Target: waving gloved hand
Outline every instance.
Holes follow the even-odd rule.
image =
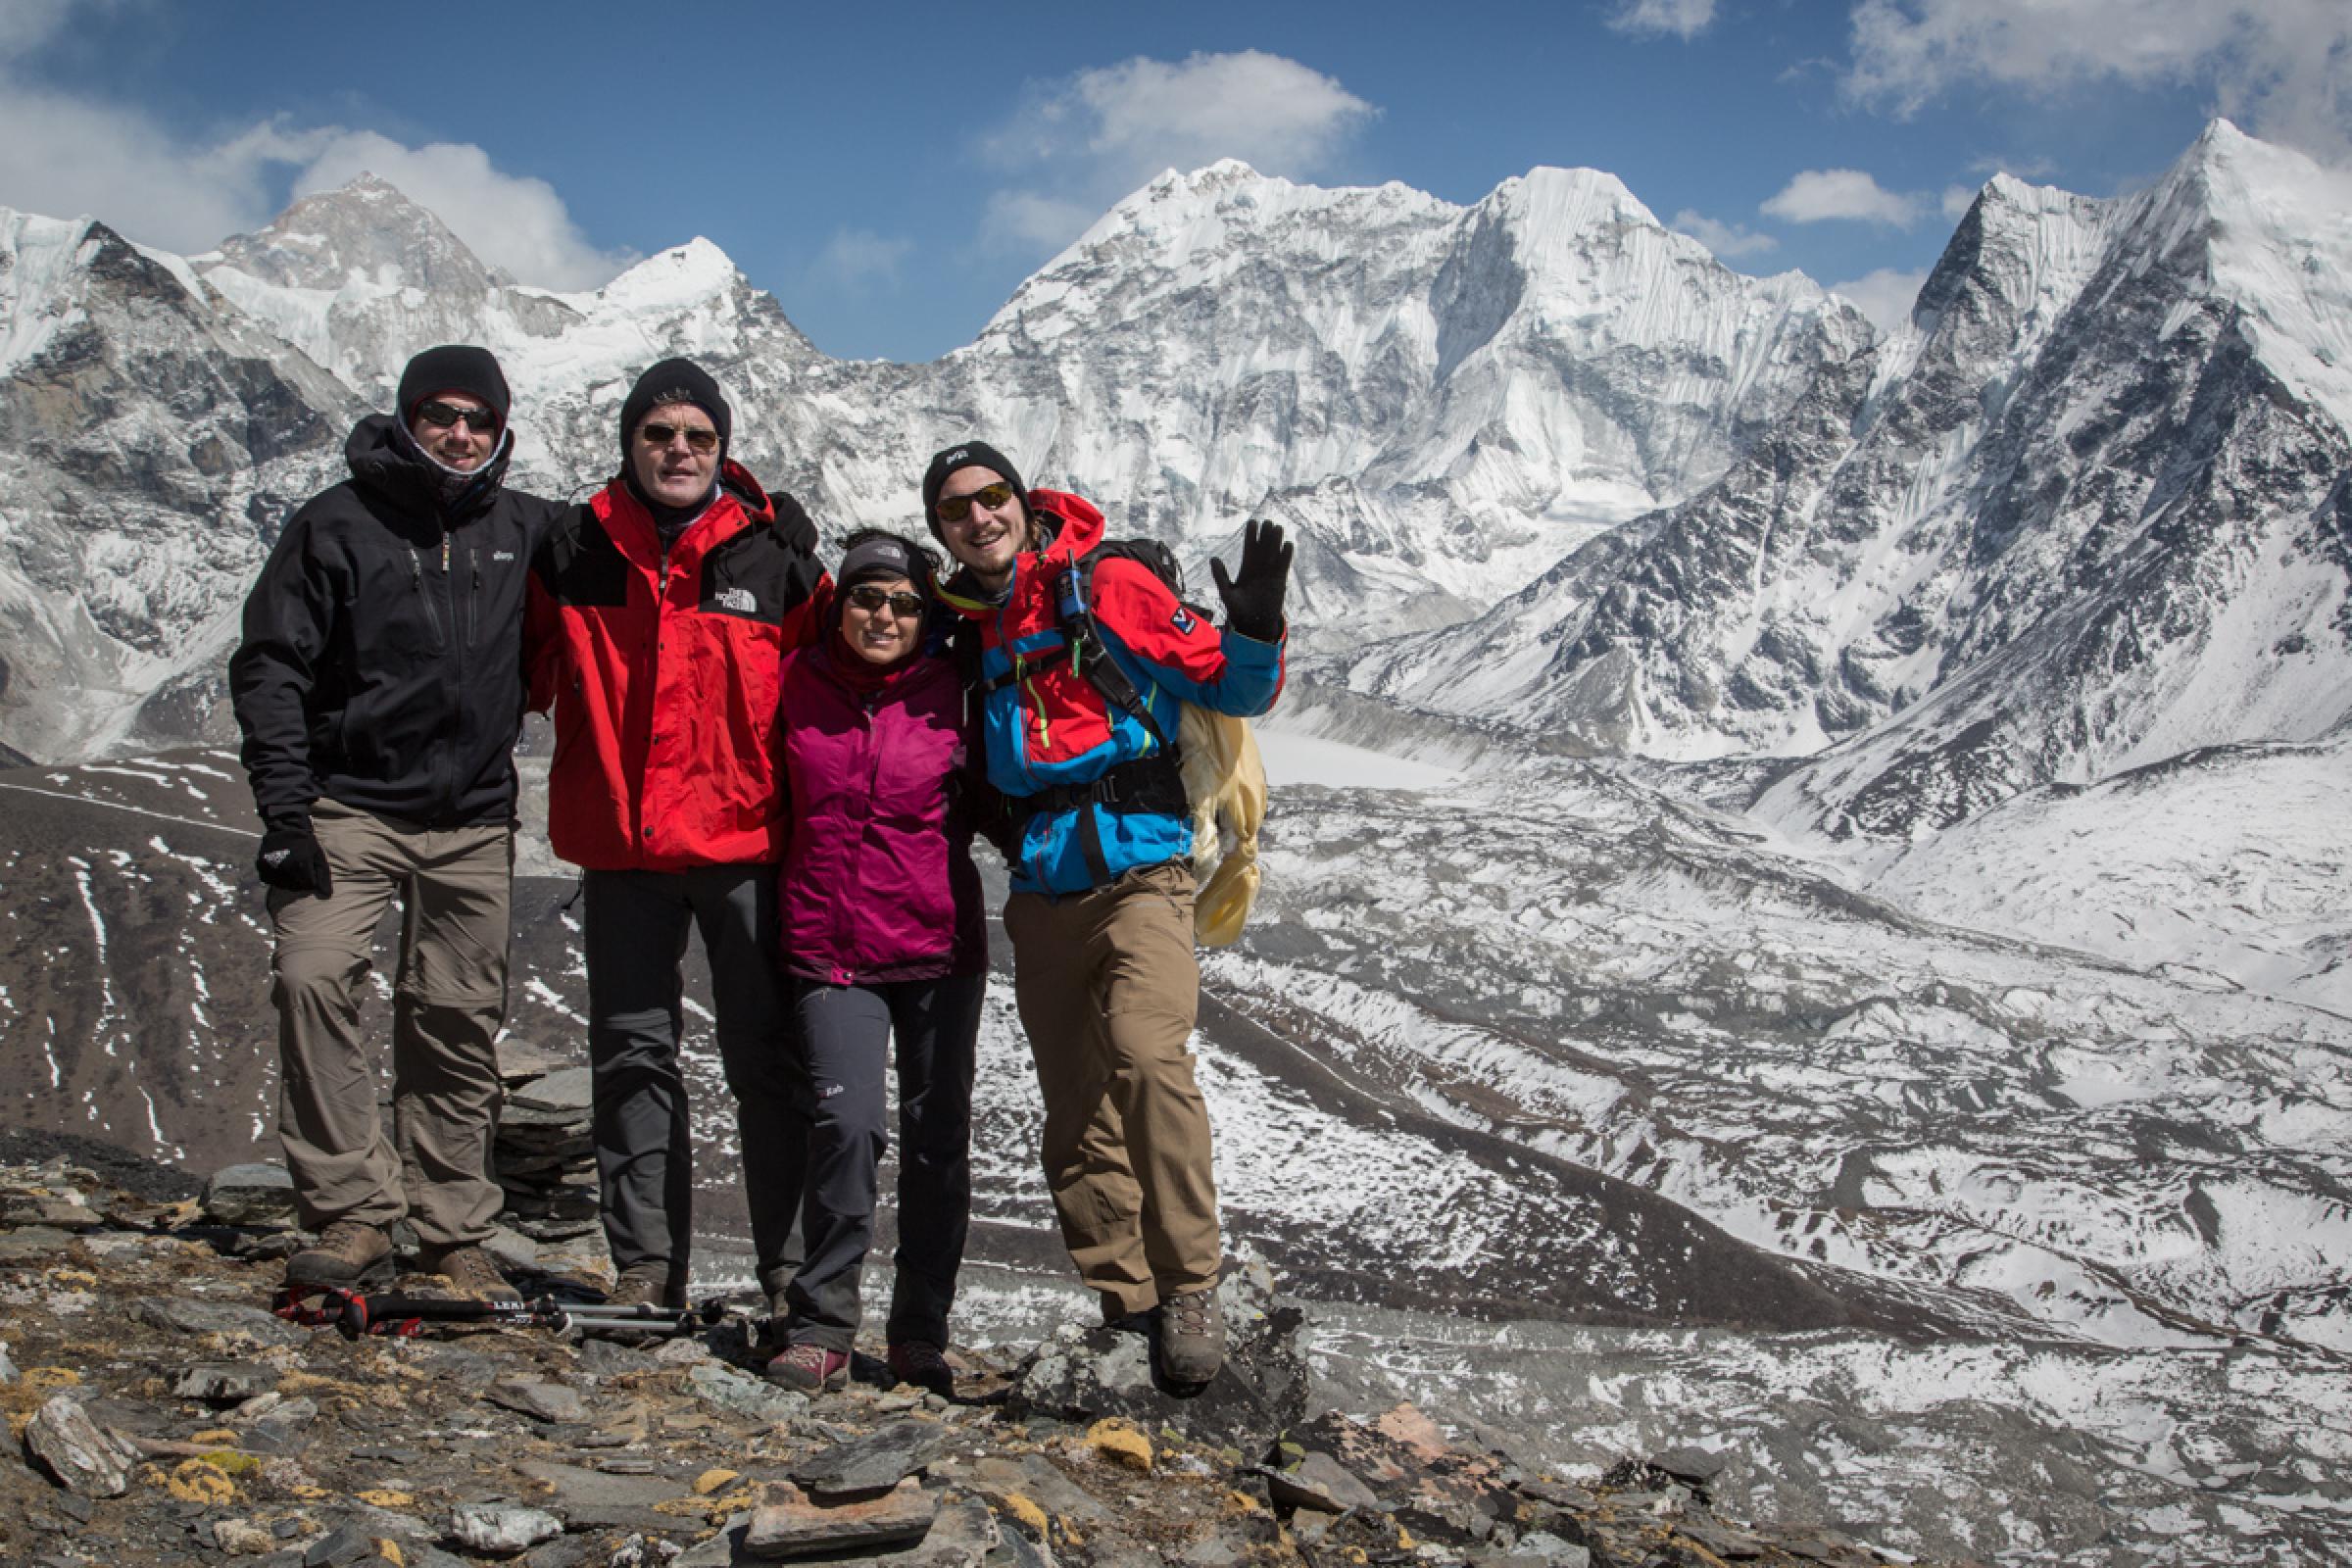
[[[1283,605],[1294,549],[1284,538],[1284,528],[1271,521],[1252,519],[1246,526],[1239,566],[1230,578],[1221,560],[1211,559],[1211,574],[1226,609],[1228,627],[1243,635],[1265,643],[1281,640],[1284,627]]]
[[[257,858],[257,869],[264,882],[273,888],[298,894],[309,893],[323,899],[331,895],[332,881],[326,856],[312,830],[308,816],[282,819],[265,831]]]

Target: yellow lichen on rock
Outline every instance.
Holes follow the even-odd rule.
[[[731,1469],[713,1468],[704,1472],[695,1479],[691,1489],[697,1496],[707,1496],[722,1489],[740,1478],[740,1472]]]
[[[233,1429],[218,1428],[202,1430],[191,1435],[189,1441],[200,1444],[205,1443],[235,1445],[241,1435]]]
[[[410,1506],[416,1501],[415,1494],[396,1490],[380,1488],[361,1491],[355,1494],[357,1499],[376,1508],[393,1509]]]
[[[1153,1461],[1153,1451],[1149,1438],[1130,1423],[1116,1416],[1097,1421],[1086,1433],[1085,1441],[1089,1449],[1099,1457],[1140,1472],[1151,1472]]]
[[[400,1543],[387,1536],[377,1536],[374,1541],[375,1554],[391,1564],[393,1568],[409,1568],[408,1554],[400,1550]]]
[[[1004,1501],[1005,1510],[1042,1540],[1047,1536],[1049,1527],[1048,1517],[1040,1505],[1023,1494],[1015,1492],[1005,1494]]]
[[[236,1484],[218,1466],[204,1459],[190,1458],[176,1465],[164,1482],[174,1498],[181,1501],[208,1505],[222,1504],[235,1500],[237,1494]]]

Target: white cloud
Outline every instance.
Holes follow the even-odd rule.
[[[1914,197],[1885,190],[1865,172],[1843,169],[1801,172],[1780,192],[1760,205],[1762,213],[1790,222],[1812,222],[1828,220],[1858,220],[1907,227],[1918,220],[1920,203]]]
[[[344,185],[364,172],[372,172],[435,214],[484,262],[503,268],[520,281],[563,289],[592,288],[606,282],[634,258],[599,250],[585,239],[553,187],[541,179],[499,172],[484,150],[471,144],[435,143],[411,148],[371,131],[333,130],[295,179],[293,193],[298,196]]]
[[[1230,157],[1244,160],[1262,172],[1308,178],[1327,172],[1378,111],[1332,78],[1291,59],[1252,50],[1227,54],[1195,54],[1176,64],[1140,57],[1025,88],[1017,114],[981,140],[982,158],[1026,181],[992,204],[991,223],[1050,249],[1066,243],[1110,205],[1169,167],[1188,170]]]
[[[2199,84],[2213,92],[2218,111],[2244,121],[2251,131],[2333,159],[2352,153],[2352,7],[2340,0],[1861,0],[1852,13],[1852,59],[1842,85],[1851,97],[1908,116],[1957,86],[1984,81],[2047,95],[2081,81],[2113,79],[2135,85]]]
[[[1714,19],[1714,0],[1623,0],[1606,19],[1607,25],[1621,32],[1657,35],[1674,34],[1688,41],[1708,27]]]
[[[837,228],[816,259],[811,271],[832,285],[854,293],[869,291],[877,287],[894,288],[899,284],[901,266],[916,247],[911,239],[886,237],[865,229]]]
[[[1967,214],[1983,187],[1954,184],[1946,187],[1941,194],[1939,206],[1943,217],[1948,220],[1956,222]]]
[[[1830,291],[1853,303],[1881,331],[1892,333],[1908,321],[1912,306],[1929,273],[1925,269],[1910,270],[1880,269],[1857,279],[1831,284]]]
[[[1749,230],[1741,226],[1708,218],[1690,208],[1677,213],[1668,226],[1674,230],[1696,239],[1718,257],[1733,257],[1775,250],[1779,242],[1774,236]]]
[[[104,0],[6,0],[0,7],[0,204],[52,217],[93,216],[134,240],[184,253],[206,250],[231,234],[263,226],[275,215],[277,192],[290,170],[294,196],[339,185],[363,172],[373,172],[439,216],[479,257],[529,283],[577,288],[605,281],[630,258],[592,247],[572,222],[561,199],[544,180],[499,172],[479,146],[441,143],[411,148],[369,130],[296,125],[280,116],[205,141],[191,141],[136,106],[60,91],[29,79],[24,62],[55,36],[74,12]]]
[[[1029,254],[1057,252],[1080,235],[1102,214],[1100,205],[1058,199],[1032,192],[1005,192],[992,199],[982,239],[992,250]]]

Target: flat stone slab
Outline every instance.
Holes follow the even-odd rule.
[[[303,1344],[311,1332],[255,1306],[186,1298],[143,1298],[133,1302],[132,1311],[139,1320],[159,1329],[197,1336],[220,1336],[225,1341],[254,1348]]]
[[[797,1464],[788,1472],[794,1482],[819,1497],[850,1495],[897,1488],[904,1479],[918,1473],[942,1453],[954,1437],[953,1430],[939,1423],[909,1419],[893,1422],[868,1436],[829,1447]]]
[[[684,1380],[685,1391],[712,1406],[773,1425],[791,1421],[807,1413],[810,1403],[805,1395],[775,1387],[719,1361],[706,1359],[688,1368]]]
[[[204,1214],[217,1223],[237,1226],[293,1228],[296,1223],[295,1189],[290,1175],[282,1166],[267,1162],[253,1162],[228,1166],[212,1174],[204,1186],[201,1201]]]
[[[770,1483],[760,1505],[753,1510],[742,1550],[759,1559],[804,1559],[920,1539],[929,1532],[938,1511],[937,1499],[910,1477],[886,1493],[866,1498],[826,1503],[812,1498],[790,1482]]]
[[[571,1066],[550,1072],[511,1091],[508,1100],[508,1108],[522,1107],[537,1110],[586,1112],[591,1111],[593,1101],[592,1068],[585,1066]]]
[[[483,1396],[492,1403],[548,1424],[566,1424],[584,1422],[588,1417],[587,1406],[578,1392],[564,1385],[533,1379],[504,1378],[490,1385]]]

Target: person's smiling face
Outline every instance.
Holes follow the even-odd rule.
[[[709,495],[720,460],[718,431],[710,415],[692,403],[670,403],[657,406],[642,418],[631,440],[631,459],[639,488],[662,506],[684,509]]]

